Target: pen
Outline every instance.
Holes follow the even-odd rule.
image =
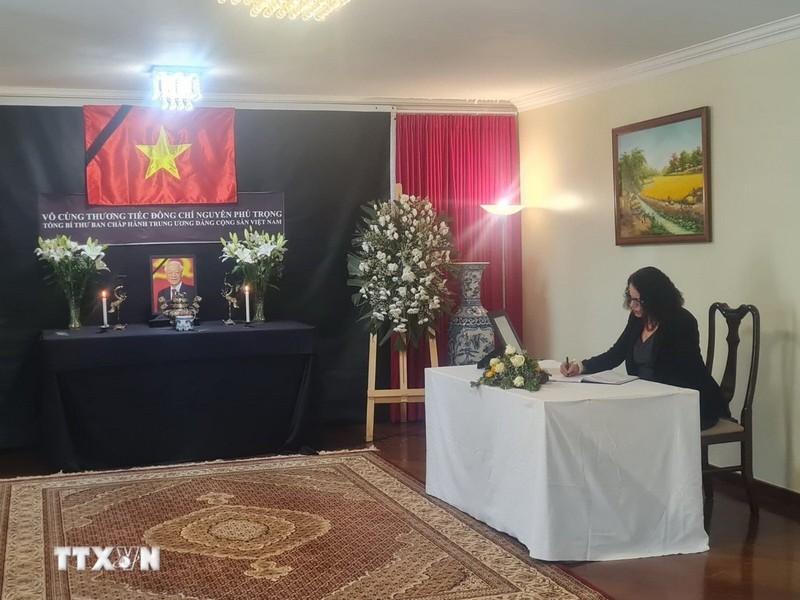
[[[566,364],[568,368],[570,363],[569,361],[569,357],[567,356],[565,360],[565,364]]]

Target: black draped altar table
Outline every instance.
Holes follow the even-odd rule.
[[[249,327],[206,322],[185,333],[169,328],[151,328],[144,325],[129,325],[126,330],[100,333],[97,327],[85,327],[78,331],[48,330],[41,337],[46,369],[42,402],[43,448],[50,468],[67,471],[113,468],[260,455],[296,449],[303,444],[313,381],[314,327],[296,322],[270,322]]]

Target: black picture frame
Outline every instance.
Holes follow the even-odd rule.
[[[183,272],[182,281],[184,286],[189,286],[190,291],[188,299],[190,303],[197,294],[197,271],[195,255],[166,255],[150,256],[149,261],[151,289],[150,300],[151,298],[151,310],[153,315],[157,315],[160,313],[158,299],[160,293],[165,287],[169,287],[169,282],[167,281],[164,269],[168,262],[176,261],[180,262],[183,267]]]
[[[507,345],[512,345],[519,351],[523,349],[521,339],[514,328],[509,315],[506,310],[499,310],[488,313],[488,315],[493,327],[495,336],[495,351],[503,351]]]

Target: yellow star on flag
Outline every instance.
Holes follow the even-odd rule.
[[[141,145],[137,144],[136,147],[148,157],[150,161],[145,177],[145,179],[149,178],[161,169],[165,170],[177,179],[181,179],[175,162],[175,158],[190,148],[191,144],[170,144],[165,129],[161,126],[159,137],[155,145]]]

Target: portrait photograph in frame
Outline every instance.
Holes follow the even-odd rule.
[[[710,173],[708,107],[702,107],[617,128],[612,129],[615,231],[616,245],[667,243],[711,242]]]
[[[518,351],[524,349],[521,340],[517,334],[511,322],[509,315],[505,310],[501,310],[487,313],[492,324],[495,334],[495,353],[504,351],[505,347],[509,345],[513,346]]]
[[[168,301],[172,299],[173,289],[185,293],[190,303],[197,294],[197,277],[195,256],[151,256],[149,261],[150,265],[151,297],[152,315],[160,313],[158,299],[161,295]]]

